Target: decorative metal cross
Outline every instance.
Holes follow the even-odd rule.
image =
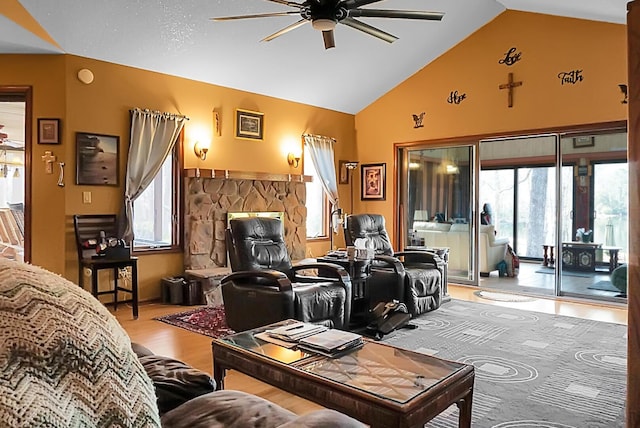
[[[56,161],[57,157],[53,155],[52,151],[45,151],[45,154],[41,157],[43,162],[45,162],[45,170],[47,174],[52,174],[53,170],[52,164]]]
[[[508,89],[508,106],[509,108],[513,107],[513,88],[520,86],[522,86],[523,82],[522,81],[516,82],[514,82],[513,77],[513,73],[509,73],[508,76],[508,83],[499,85],[499,89]]]

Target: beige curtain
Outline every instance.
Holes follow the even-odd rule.
[[[323,188],[332,205],[331,213],[334,217],[330,223],[334,225],[332,233],[338,233],[339,229],[339,220],[335,213],[335,209],[339,208],[339,204],[337,182],[337,176],[335,166],[334,145],[336,141],[332,138],[323,136],[303,134],[306,150],[310,155],[313,164],[321,179]]]
[[[124,225],[121,237],[125,242],[132,243],[134,239],[133,226],[133,202],[151,183],[161,168],[166,158],[172,151],[179,135],[184,126],[187,117],[179,115],[139,109],[131,109],[131,135],[126,174],[126,184],[123,209],[124,215]]]

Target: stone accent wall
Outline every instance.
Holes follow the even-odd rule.
[[[300,182],[211,178],[190,178],[185,178],[185,220],[184,224],[185,242],[184,250],[185,258],[185,269],[206,269],[226,265],[227,258],[225,240],[225,232],[228,212],[252,212],[269,211],[284,212],[285,241],[292,260],[305,258],[306,240],[306,188],[304,183]]]

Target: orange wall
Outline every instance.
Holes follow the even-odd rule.
[[[35,214],[32,220],[32,235],[36,237],[32,244],[32,259],[42,266],[57,273],[64,273],[65,211],[65,200],[66,188],[57,187],[57,164],[53,174],[46,174],[41,158],[46,150],[51,150],[60,162],[65,160],[66,145],[38,145],[34,143],[32,147],[32,209]],[[36,139],[37,133],[36,125],[38,117],[53,118],[65,116],[65,91],[64,76],[65,64],[64,57],[51,55],[35,56],[0,55],[0,84],[4,86],[32,86],[33,110],[32,136]]]
[[[129,109],[135,107],[179,113],[191,117],[185,128],[185,168],[194,167],[251,171],[300,174],[302,170],[290,168],[285,156],[291,145],[301,149],[301,134],[308,132],[337,138],[337,159],[354,146],[354,116],[255,94],[75,56],[29,55],[0,55],[0,84],[33,85],[34,135],[38,117],[58,117],[62,119],[62,144],[58,146],[39,146],[33,142],[33,263],[62,274],[73,281],[77,281],[77,261],[71,219],[73,214],[104,213],[119,213],[122,197],[129,129]],[[120,186],[75,186],[75,133],[81,131],[120,136]],[[139,263],[139,282],[142,300],[159,297],[159,278],[181,273],[183,269],[183,253],[141,256]],[[237,107],[264,113],[265,129],[263,142],[234,139],[234,112]],[[194,137],[209,139],[212,134],[212,113],[214,109],[220,112],[222,123],[222,137],[213,137],[207,160],[199,161],[193,152]],[[53,150],[55,155],[66,164],[66,186],[60,189],[56,184],[58,174],[46,175],[40,158],[45,150]],[[75,77],[81,68],[91,69],[95,77],[93,84],[85,85]],[[92,204],[82,204],[82,191],[92,191]]]
[[[435,140],[444,138],[487,134],[491,135],[526,130],[620,120],[626,120],[627,113],[618,84],[627,82],[626,61],[626,26],[513,11],[507,11],[356,115],[357,150],[360,163],[387,162],[387,202],[358,201],[356,212],[375,212],[383,214],[391,224],[396,208],[393,204],[394,174],[394,143]],[[514,108],[507,108],[507,92],[497,87],[506,82],[509,71],[514,73],[514,80],[523,82],[522,87],[514,88]],[[558,72],[582,69],[584,80],[576,85],[559,85]],[[497,63],[512,46],[522,53],[522,59],[511,67]],[[451,92],[467,93],[467,99],[458,105],[446,103]],[[426,112],[423,128],[414,129],[412,114]]]
[[[75,213],[119,212],[123,187],[75,186],[75,132],[84,131],[121,136],[121,182],[124,176],[129,125],[128,110],[134,106],[184,114],[191,118],[185,129],[185,167],[196,167],[280,173],[300,173],[299,169],[291,169],[284,158],[290,146],[300,147],[300,135],[306,132],[331,136],[337,139],[336,158],[370,163],[387,162],[387,200],[383,202],[359,201],[359,168],[354,176],[354,212],[378,212],[392,220],[395,211],[393,194],[395,174],[393,144],[399,142],[424,141],[465,135],[496,134],[512,131],[626,119],[626,106],[620,103],[619,83],[626,83],[626,26],[507,11],[454,48],[354,116],[227,88],[69,55],[0,55],[0,85],[29,85],[33,87],[33,114],[32,132],[35,137],[37,117],[58,117],[62,119],[63,143],[58,146],[40,146],[34,143],[32,157],[32,181],[33,225],[32,262],[64,275],[71,280],[77,281],[77,265],[70,218]],[[141,256],[139,271],[142,300],[159,296],[159,278],[182,272],[182,254]],[[265,140],[261,142],[238,140],[233,137],[233,118],[236,107],[265,113]],[[198,161],[192,151],[196,134],[205,139],[212,134],[212,112],[215,108],[221,114],[222,136],[213,138],[207,161]],[[66,163],[66,188],[56,186],[57,174],[46,175],[40,157],[49,149]],[[497,88],[506,81],[508,71],[525,84],[515,90],[514,108],[507,108],[507,93]],[[557,73],[577,68],[583,69],[584,81],[577,85],[560,86]],[[497,62],[512,45],[522,52],[522,60],[510,68]],[[96,78],[90,86],[77,81],[76,73],[81,68],[91,68]],[[461,105],[447,104],[446,99],[452,89],[468,95]],[[308,244],[308,254],[318,255],[327,251],[327,240]],[[426,111],[424,128],[413,129],[412,114]],[[342,206],[348,209],[350,185],[339,185]],[[92,191],[93,204],[82,204],[82,191]],[[336,235],[336,245],[342,245],[342,235]]]

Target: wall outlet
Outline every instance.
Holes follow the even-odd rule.
[[[83,197],[83,203],[86,204],[90,204],[92,201],[91,196],[92,198],[92,196],[90,191],[85,191],[82,193]]]

